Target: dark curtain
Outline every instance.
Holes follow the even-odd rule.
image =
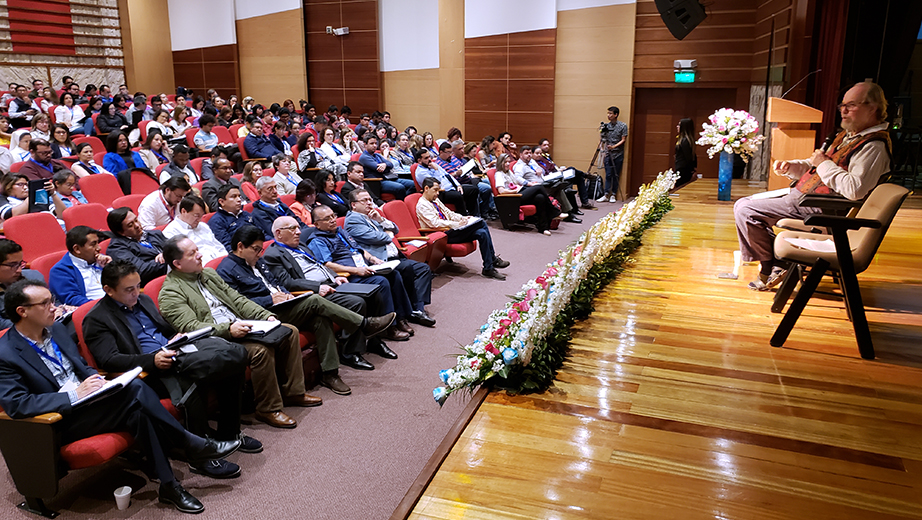
[[[824,118],[817,133],[817,145],[821,144],[826,136],[838,127],[838,117],[836,107],[840,96],[843,54],[846,39],[849,3],[841,0],[817,0],[815,17],[816,23],[815,31],[816,41],[815,68],[823,69],[817,76],[810,105],[824,112]]]

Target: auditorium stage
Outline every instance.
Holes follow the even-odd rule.
[[[643,243],[622,275],[596,298],[594,315],[576,326],[570,354],[553,388],[542,394],[511,396],[501,392],[490,392],[409,516],[416,519],[711,518],[922,518],[922,312],[922,203],[910,197],[899,213],[871,267],[859,279],[878,359],[862,361],[843,305],[827,278],[808,306],[783,350],[769,346],[769,338],[782,317],[769,311],[773,292],[757,293],[745,287],[758,271],[755,264],[743,266],[739,281],[717,279],[716,274],[733,269],[732,251],[737,249],[731,202],[716,202],[716,180],[698,180],[677,192],[674,210],[644,234]],[[733,187],[734,198],[761,190],[740,180]]]

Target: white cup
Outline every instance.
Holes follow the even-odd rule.
[[[114,495],[118,510],[124,510],[128,508],[130,504],[130,500],[132,491],[132,488],[128,486],[123,486],[118,488],[114,491]]]
[[[703,177],[703,174],[699,174],[701,173],[697,174],[697,178],[700,179],[704,178]]]

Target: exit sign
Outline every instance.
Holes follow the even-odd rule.
[[[695,71],[675,71],[675,83],[694,83],[696,75]]]

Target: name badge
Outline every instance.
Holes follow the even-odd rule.
[[[358,267],[367,267],[362,254],[357,252],[352,254],[352,258],[355,266]]]

